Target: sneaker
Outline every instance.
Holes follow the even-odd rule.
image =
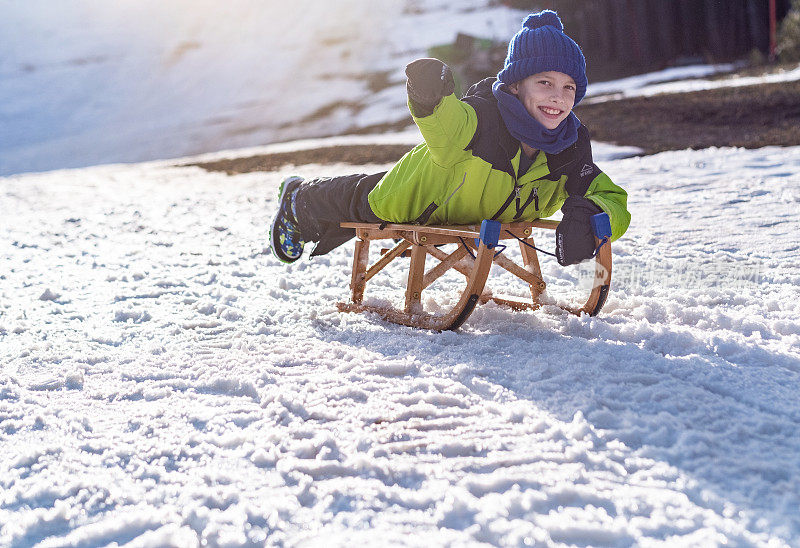
[[[279,260],[287,264],[292,263],[299,259],[302,255],[304,244],[295,216],[294,207],[294,194],[303,178],[296,176],[292,176],[283,180],[279,189],[278,210],[271,224],[270,235],[271,249],[274,256]]]

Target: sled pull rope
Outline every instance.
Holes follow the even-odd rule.
[[[539,248],[525,241],[524,239],[520,238],[507,229],[506,231],[507,233],[516,239],[523,244],[535,250],[550,256],[556,257],[555,253],[552,253]]]
[[[474,244],[475,249],[480,248],[481,244],[485,245],[490,250],[496,249],[493,258],[497,257],[506,249],[505,245],[499,243],[499,239],[501,231],[501,222],[494,220],[486,219],[482,221],[479,237],[474,240]],[[473,259],[476,260],[476,256],[461,236],[459,241]]]
[[[467,245],[462,237],[458,237],[462,245],[467,251],[474,261],[476,257],[469,246]],[[494,258],[501,254],[506,248],[506,246],[501,244],[497,244],[492,248],[498,248],[498,251],[494,253]],[[476,239],[476,246],[479,246],[479,241],[480,240]]]
[[[476,258],[471,249],[466,244],[463,238],[459,236],[459,239],[462,245],[466,250],[473,260],[477,259]]]
[[[549,252],[530,244],[521,238],[518,237],[511,232],[507,230],[505,231],[523,244],[535,250],[546,254],[555,257],[557,256],[553,253]],[[595,249],[591,257],[596,257],[603,245],[609,242],[609,237],[604,237],[599,245]]]
[[[593,252],[592,257],[596,257],[602,247],[607,243],[608,243],[609,239],[608,237],[604,237],[600,243]]]
[[[609,242],[612,234],[610,223],[610,219],[607,213],[603,212],[592,216],[591,221],[591,225],[595,236],[601,241],[594,251],[591,257],[596,257],[603,245]],[[548,252],[528,243],[514,234],[510,231],[506,230],[507,233],[525,245],[538,251],[557,258],[556,254]]]

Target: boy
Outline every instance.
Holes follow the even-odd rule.
[[[289,264],[300,258],[305,242],[318,242],[311,256],[325,254],[354,236],[354,230],[339,228],[342,221],[381,223],[472,224],[489,218],[507,222],[549,217],[561,208],[563,217],[556,232],[556,256],[561,265],[574,264],[591,257],[595,248],[590,218],[603,210],[610,216],[613,241],[625,232],[631,219],[626,207],[627,195],[593,163],[588,131],[571,111],[586,93],[585,59],[578,45],[563,32],[563,25],[555,12],[547,10],[527,16],[520,31],[511,39],[504,67],[495,78],[488,78],[474,85],[460,101],[453,95],[454,83],[449,67],[437,59],[419,59],[406,66],[408,105],[425,141],[406,154],[389,172],[309,180],[291,176],[280,185],[278,210],[271,225],[271,249],[278,259]]]

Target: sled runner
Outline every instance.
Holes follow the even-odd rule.
[[[356,239],[350,287],[352,294],[350,303],[337,303],[338,309],[343,312],[374,312],[389,321],[408,326],[441,331],[456,329],[464,323],[478,303],[493,301],[517,310],[535,309],[541,306],[540,297],[546,288],[532,236],[532,228],[556,229],[559,221],[541,220],[503,224],[497,221],[484,220],[480,226],[426,226],[399,224],[342,223],[342,227],[356,229]],[[610,242],[611,231],[608,216],[603,212],[592,219],[596,239],[595,272],[592,290],[583,307],[563,307],[576,315],[584,313],[594,316],[600,311],[606,299],[610,284],[612,261]],[[366,283],[392,261],[401,256],[411,257],[403,311],[389,306],[375,306],[363,303]],[[451,268],[466,276],[466,285],[458,301],[449,311],[439,314],[425,313],[422,308],[421,293]],[[485,286],[492,264],[497,264],[529,285],[532,301],[526,302],[494,296]],[[370,241],[387,239],[397,240],[397,244],[373,264],[368,266]],[[523,264],[519,265],[502,253],[505,247],[500,240],[519,240]],[[428,255],[438,259],[439,263],[426,271],[425,264]],[[444,244],[457,244],[455,251],[447,252],[437,247]]]

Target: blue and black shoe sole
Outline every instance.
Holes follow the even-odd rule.
[[[280,261],[286,264],[290,264],[296,261],[302,256],[302,252],[295,257],[288,256],[282,252],[280,242],[276,240],[278,230],[276,228],[281,216],[282,205],[286,193],[294,181],[302,182],[303,178],[296,176],[291,176],[283,180],[279,188],[278,205],[278,209],[272,221],[270,229],[270,247],[273,255]]]

